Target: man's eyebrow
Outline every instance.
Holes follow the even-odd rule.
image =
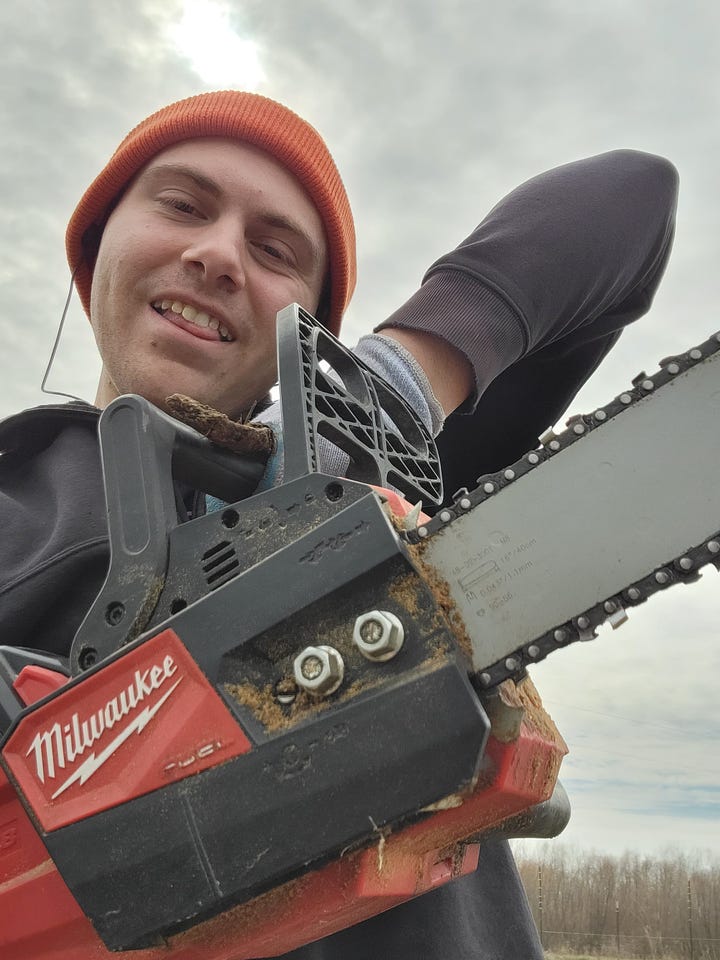
[[[195,168],[186,164],[176,163],[163,163],[154,165],[148,168],[144,173],[145,177],[154,179],[159,175],[165,175],[170,174],[183,176],[193,181],[197,186],[210,194],[215,198],[219,198],[222,193],[222,189],[217,183],[200,172]]]

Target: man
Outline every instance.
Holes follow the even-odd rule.
[[[355,240],[351,211],[339,175],[317,133],[289,111],[261,98],[201,97],[160,112],[133,131],[82,200],[68,227],[68,252],[83,302],[88,309],[104,363],[96,402],[102,406],[129,386],[162,406],[168,393],[180,390],[232,416],[240,416],[275,381],[274,330],[276,312],[294,300],[326,321],[336,333],[355,284]],[[457,405],[470,390],[470,366],[459,354],[456,361],[465,374],[461,387],[443,364],[436,378],[439,393],[449,387],[449,404]],[[212,316],[203,327],[188,315],[195,309],[205,324],[204,300]],[[171,321],[170,325],[142,316],[151,308]],[[221,110],[241,102],[243,106],[230,117],[221,116]],[[278,145],[271,140],[276,125],[288,141]],[[194,336],[194,342],[177,335],[171,345],[169,336],[180,329]],[[173,301],[187,308],[184,316],[171,311]],[[439,341],[441,356],[456,351]],[[119,188],[126,192],[108,217],[108,206],[117,204]],[[260,121],[250,112],[262,106]],[[326,281],[329,294],[320,302]],[[175,128],[179,115],[185,130]],[[207,129],[213,138],[199,140]],[[92,246],[101,237],[97,252]]]
[[[323,141],[310,126],[280,105],[255,95],[224,91],[172,104],[145,120],[129,134],[81,200],[67,228],[67,251],[76,286],[94,329],[103,364],[96,402],[99,408],[126,391],[140,393],[162,407],[168,394],[182,392],[237,418],[267,393],[275,377],[274,321],[277,311],[295,300],[337,333],[355,283],[355,246],[352,216],[342,182]],[[464,243],[434,264],[417,294],[357,346],[357,353],[403,393],[433,431],[439,435],[448,493],[521,455],[553,421],[614,343],[623,326],[647,310],[670,253],[677,177],[666,160],[623,150],[556,169],[521,186],[497,206]],[[96,437],[97,409],[74,404],[20,413],[0,428],[0,525],[0,628],[14,643],[66,654],[77,626],[99,588],[107,566],[107,541]],[[478,958],[543,956],[507,845],[496,839],[484,844],[477,873],[291,955],[299,958]],[[189,510],[203,510],[203,498],[193,497]]]

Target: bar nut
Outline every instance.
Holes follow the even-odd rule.
[[[299,687],[316,696],[326,696],[334,692],[341,685],[344,675],[344,662],[341,655],[335,648],[325,645],[307,646],[294,660],[294,677]]]
[[[392,612],[373,610],[358,617],[355,622],[353,634],[353,641],[364,657],[372,661],[381,662],[390,660],[397,654],[403,645],[404,637],[404,629],[400,620]]]

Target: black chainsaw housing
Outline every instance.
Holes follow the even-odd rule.
[[[471,786],[477,774],[490,726],[433,596],[417,573],[375,495],[366,492],[323,523],[156,628],[132,645],[133,649],[170,624],[254,743],[251,753],[45,835],[44,840],[66,883],[108,947],[117,950],[147,946],[339,856],[345,850],[378,840],[378,831],[416,819],[421,808]],[[253,709],[230,693],[234,685],[252,686],[259,694],[288,673],[288,664],[307,643],[331,642],[343,655],[347,669],[343,688],[317,705],[308,700],[304,711],[288,705],[288,724],[270,729]],[[406,626],[403,650],[389,663],[371,663],[353,646],[352,635],[355,616],[372,608],[393,611]],[[305,477],[306,490],[323,490],[331,478]]]

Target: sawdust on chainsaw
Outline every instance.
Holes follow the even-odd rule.
[[[544,708],[538,692],[530,678],[526,676],[519,683],[509,680],[501,684],[498,689],[501,698],[508,706],[523,709],[522,722],[535,731],[544,739],[556,744],[560,748],[557,760],[545,766],[543,790],[549,796],[557,778],[562,754],[567,753],[567,747],[554,722]],[[408,545],[408,549],[415,563],[428,584],[438,604],[448,621],[459,647],[472,664],[472,642],[464,623],[453,601],[449,585],[437,572],[434,567],[426,563],[423,558],[425,542],[415,545]],[[540,774],[543,761],[539,755],[531,759],[532,774],[535,778]]]
[[[227,694],[240,705],[247,707],[260,722],[268,729],[275,729],[280,727],[289,720],[282,708],[270,693],[271,687],[259,688],[249,683],[225,683],[224,688]]]
[[[284,730],[296,725],[298,721],[310,715],[314,715],[347,701],[362,693],[382,685],[385,681],[384,677],[378,675],[377,679],[359,678],[341,689],[333,695],[324,697],[316,697],[301,689],[290,704],[281,705],[276,699],[277,687],[269,684],[259,688],[249,683],[225,683],[225,690],[235,701],[249,709],[260,723],[270,732]]]
[[[464,796],[459,794],[452,794],[438,801],[429,804],[421,808],[419,812],[437,812],[445,810],[457,808],[464,803]]]
[[[424,561],[423,556],[423,543],[416,545],[407,545],[408,550],[414,562],[428,586],[451,628],[454,637],[461,651],[471,664],[473,659],[473,645],[464,622],[452,598],[450,587],[448,583],[437,571],[434,567]]]
[[[411,573],[393,580],[388,590],[389,596],[407,611],[410,616],[415,619],[421,615],[421,609],[419,583],[416,575]]]
[[[414,571],[394,580],[388,590],[389,595],[409,616],[413,620],[417,621],[423,614],[423,608],[426,604],[425,587],[430,586],[425,580]],[[430,655],[425,659],[425,663],[434,664],[447,655],[449,647],[443,638],[437,638],[434,649]],[[435,627],[442,630],[448,629],[444,611],[440,612],[436,610],[434,618]],[[433,592],[433,597],[437,603],[437,597]],[[423,570],[421,574],[426,575],[427,571]]]
[[[352,627],[346,622],[323,619],[313,624],[312,636],[300,637],[296,634],[271,638],[264,642],[264,652],[270,661],[279,665],[300,646],[321,644],[333,646],[342,656],[346,665],[346,680],[338,691],[326,697],[317,697],[299,688],[289,676],[282,677],[274,684],[259,686],[247,681],[224,683],[225,690],[236,702],[249,709],[268,732],[276,732],[293,726],[300,720],[350,700],[360,694],[380,687],[388,681],[381,664],[376,664],[376,677],[366,673],[351,682],[347,679],[348,672],[352,672],[352,665],[363,659],[352,640]],[[414,571],[393,580],[388,593],[413,621],[422,615],[424,582]],[[416,670],[418,675],[435,669],[448,655],[450,646],[444,635],[438,634]],[[277,699],[278,694],[292,690],[297,691],[292,703],[280,704]],[[436,627],[447,629],[447,624],[440,613],[436,618]]]
[[[333,702],[328,698],[314,698],[305,691],[299,691],[292,704],[282,705],[275,700],[276,689],[270,684],[259,688],[248,682],[242,683],[228,683],[224,685],[226,691],[237,703],[248,708],[262,725],[269,731],[274,732],[291,727],[303,716],[316,713],[331,706]]]
[[[544,759],[539,753],[534,754],[529,762],[533,783],[542,775],[541,791],[546,798],[550,796],[555,785],[563,757],[567,752],[567,747],[554,722],[543,706],[540,696],[531,679],[527,676],[518,683],[509,680],[502,683],[498,689],[501,697],[509,706],[522,708],[523,712],[522,722],[528,728],[538,733],[543,739],[552,743],[558,748],[554,757]]]
[[[276,928],[289,904],[300,894],[310,881],[309,877],[305,875],[289,881],[198,925],[169,939],[169,944],[177,950],[199,944],[205,946],[229,940],[236,942],[244,935],[253,934],[258,928],[263,927],[271,931]]]
[[[277,932],[285,919],[287,937],[284,949],[294,949],[310,938],[311,942],[338,931],[349,924],[369,917],[378,912],[373,900],[358,901],[356,888],[358,871],[362,869],[363,850],[355,850],[343,859],[343,868],[333,864],[305,874],[254,898],[169,939],[168,946],[181,952],[184,948],[203,947],[224,957],[236,957],[239,943],[253,950],[255,955],[266,955],[270,948],[275,956],[279,945]],[[327,883],[332,883],[335,909],[331,914],[323,905]],[[308,927],[308,919],[312,919],[312,927]]]
[[[239,704],[249,709],[268,732],[276,732],[289,729],[303,719],[349,701],[361,694],[380,687],[387,682],[387,678],[379,672],[376,678],[368,677],[361,677],[342,687],[335,693],[327,697],[315,697],[303,690],[299,691],[292,703],[283,705],[277,701],[278,685],[268,684],[262,687],[258,687],[248,682],[238,683],[224,683],[224,689]],[[448,655],[447,645],[441,641],[414,671],[416,676],[433,671]]]
[[[223,413],[189,397],[181,394],[174,394],[166,399],[166,406],[172,416],[196,430],[217,445],[241,455],[269,457],[276,450],[276,439],[273,431],[268,425],[232,420]]]
[[[530,760],[531,778],[534,782],[543,779],[536,785],[543,797],[549,798],[556,783],[562,758],[567,748],[553,721],[543,708],[538,692],[529,678],[525,678],[518,684],[510,680],[500,685],[499,694],[504,703],[513,708],[519,708],[523,710],[522,724],[559,748],[553,753],[537,753]],[[458,825],[457,816],[463,816],[460,809],[467,803],[473,803],[478,791],[482,791],[481,781],[471,790],[452,795],[426,807],[426,811],[436,813],[432,820],[408,828],[392,838],[388,836],[384,851],[385,862],[391,862],[394,852],[394,845],[397,840],[401,842],[403,855],[413,852],[420,856],[431,850],[436,850],[448,845],[449,849],[459,849]],[[509,816],[514,816],[514,812],[501,809],[501,799],[496,810],[488,801],[482,809],[482,818],[475,821],[467,836],[472,837],[494,827]],[[528,811],[526,816],[531,817],[532,813]],[[495,773],[490,772],[491,781]]]
[[[539,694],[530,677],[526,676],[518,683],[511,681],[505,681],[498,687],[501,698],[509,705],[515,707],[521,707],[524,711],[523,722],[534,729],[546,740],[560,744],[566,749],[565,743],[554,722],[545,709]]]
[[[158,603],[164,587],[164,576],[155,576],[148,587],[145,597],[137,613],[134,627],[124,638],[124,643],[128,643],[135,639],[145,628]],[[129,563],[121,572],[119,581],[121,585],[133,585],[147,575],[140,564]]]

